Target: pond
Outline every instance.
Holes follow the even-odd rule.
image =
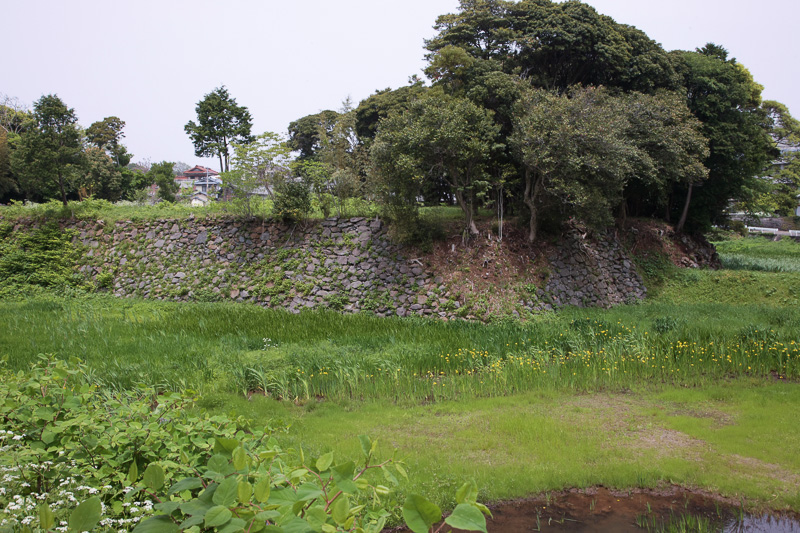
[[[487,521],[488,531],[492,533],[530,532],[535,531],[598,533],[632,533],[670,531],[789,533],[800,533],[800,518],[797,514],[753,515],[745,513],[735,503],[707,495],[674,488],[663,490],[645,490],[633,492],[616,492],[603,488],[592,488],[551,494],[540,499],[506,502],[491,506],[495,518]]]

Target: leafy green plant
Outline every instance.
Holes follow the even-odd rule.
[[[87,367],[75,359],[69,363],[44,356],[26,372],[11,373],[3,368],[0,383],[0,414],[5,429],[0,430],[0,466],[5,474],[0,499],[0,528],[7,530],[46,531],[61,523],[60,531],[90,531],[98,527],[140,533],[188,531],[249,532],[303,531],[379,533],[399,507],[392,487],[407,476],[402,460],[378,458],[378,442],[359,436],[363,459],[335,461],[335,449],[311,458],[301,449],[282,448],[272,427],[253,429],[243,419],[193,414],[191,394],[169,393],[154,394],[150,389],[112,394],[91,384]],[[485,532],[484,506],[476,502],[477,485],[467,483],[456,495],[459,505],[446,522],[452,526]],[[415,512],[436,507],[418,496],[410,496],[402,511],[414,531],[420,531]],[[424,519],[436,516],[426,512]]]

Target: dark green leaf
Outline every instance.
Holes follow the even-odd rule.
[[[208,510],[205,515],[205,527],[217,527],[227,523],[232,517],[232,511],[225,506],[219,505]]]
[[[169,517],[161,515],[149,518],[141,522],[133,529],[133,533],[176,533],[179,529],[178,525],[173,522]]]
[[[486,521],[484,516],[478,508],[468,503],[462,503],[457,505],[452,514],[445,519],[445,522],[452,527],[468,531],[479,531],[487,533],[486,526]]]
[[[431,502],[420,496],[412,494],[407,497],[403,507],[403,516],[407,526],[415,533],[428,533],[431,526],[441,520],[441,512],[440,508]]]
[[[202,480],[199,478],[193,477],[195,478],[186,478],[174,484],[169,490],[167,494],[169,495],[186,490],[191,490],[202,487]]]
[[[99,498],[95,496],[78,505],[72,512],[69,518],[69,529],[76,532],[91,531],[96,525],[100,519],[102,511],[101,503]]]
[[[217,505],[229,507],[234,505],[237,501],[238,485],[238,480],[234,477],[229,477],[221,482],[214,495],[212,501]]]
[[[147,467],[143,475],[143,480],[146,486],[152,490],[155,491],[159,490],[164,484],[165,475],[162,467],[155,463],[150,463]]]

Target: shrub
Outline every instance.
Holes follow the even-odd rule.
[[[311,207],[311,198],[310,191],[307,185],[301,182],[287,182],[280,185],[276,190],[272,215],[285,221],[301,221],[307,214]]]

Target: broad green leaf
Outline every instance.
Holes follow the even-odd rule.
[[[268,477],[264,477],[257,482],[254,488],[254,493],[256,500],[260,503],[264,503],[269,499],[270,493],[270,480]]]
[[[331,515],[333,519],[338,525],[342,526],[345,524],[350,513],[350,506],[349,497],[342,495],[333,504],[331,508]]]
[[[408,527],[415,533],[428,533],[431,526],[441,520],[441,511],[439,507],[421,496],[412,494],[407,497],[402,510],[404,519]]]
[[[477,500],[478,490],[477,484],[473,481],[465,483],[456,491],[456,501],[458,504],[475,502]]]
[[[238,483],[237,489],[237,493],[238,501],[243,504],[248,504],[253,494],[253,487],[248,481],[242,481]]]
[[[77,532],[90,531],[94,528],[99,521],[101,516],[102,510],[100,499],[95,496],[78,505],[71,513],[69,519],[69,530]]]
[[[168,516],[161,515],[159,516],[151,517],[139,523],[133,530],[134,533],[174,533],[179,531],[179,526],[172,521]]]
[[[50,529],[54,525],[55,521],[54,515],[52,511],[49,506],[45,502],[39,506],[38,511],[39,520],[41,529],[46,531]]]
[[[233,465],[236,470],[244,470],[248,463],[248,459],[247,452],[240,446],[233,451]]]
[[[202,479],[195,477],[193,478],[186,478],[174,484],[169,490],[167,495],[169,495],[186,490],[190,490],[202,487]]]
[[[328,516],[323,507],[319,506],[314,506],[306,510],[305,514],[305,518],[312,530],[319,533],[322,529],[322,525],[326,523]]]
[[[493,518],[493,516],[489,508],[484,505],[484,504],[477,502],[471,502],[471,505],[475,506],[478,509],[485,515]]]
[[[55,433],[51,431],[47,430],[46,430],[42,432],[41,440],[46,444],[50,444],[54,441],[55,437]]]
[[[240,444],[238,440],[218,437],[215,440],[214,448],[214,452],[219,454],[223,454],[230,455]]]
[[[150,463],[147,467],[143,475],[143,481],[147,487],[154,491],[158,491],[164,484],[165,474],[163,468],[159,465],[155,463]]]
[[[180,509],[184,514],[194,516],[204,517],[207,511],[214,506],[210,502],[206,502],[199,499],[194,499],[190,501],[182,504],[181,503]]]
[[[452,514],[445,519],[445,522],[452,527],[468,531],[479,531],[487,533],[486,526],[486,521],[482,512],[476,507],[468,503],[462,503],[457,505]]]
[[[205,515],[205,527],[218,527],[228,522],[232,517],[232,511],[225,506],[221,505],[218,505],[208,510]]]
[[[347,462],[333,467],[333,473],[334,479],[338,484],[341,480],[346,479],[352,481],[355,471],[355,465],[353,461]]]
[[[238,480],[234,477],[229,477],[222,481],[219,485],[212,499],[213,503],[217,505],[229,507],[234,505],[237,501],[238,485]]]
[[[345,493],[353,495],[357,493],[359,489],[355,482],[349,479],[343,479],[335,484],[339,489]]]
[[[297,501],[297,497],[294,491],[290,489],[286,488],[277,488],[274,490],[272,490],[267,501],[271,504],[283,506],[284,505],[292,505]]]
[[[325,472],[329,468],[333,461],[333,452],[328,452],[320,457],[316,462],[316,467],[319,472]]]
[[[177,501],[164,501],[166,502],[159,503],[153,506],[154,509],[160,511],[164,514],[169,515],[181,506],[181,502]]]
[[[301,518],[295,517],[285,523],[281,524],[282,531],[285,533],[309,533],[312,531],[307,522]]]
[[[204,520],[203,516],[198,515],[196,516],[191,516],[182,522],[179,526],[179,531],[183,531],[193,526],[202,524]]]
[[[246,525],[245,521],[239,518],[232,518],[229,523],[222,528],[218,529],[218,533],[235,533],[239,531],[243,531]]]
[[[312,483],[305,483],[296,489],[296,494],[298,501],[308,501],[322,496],[323,492],[319,486]]]

